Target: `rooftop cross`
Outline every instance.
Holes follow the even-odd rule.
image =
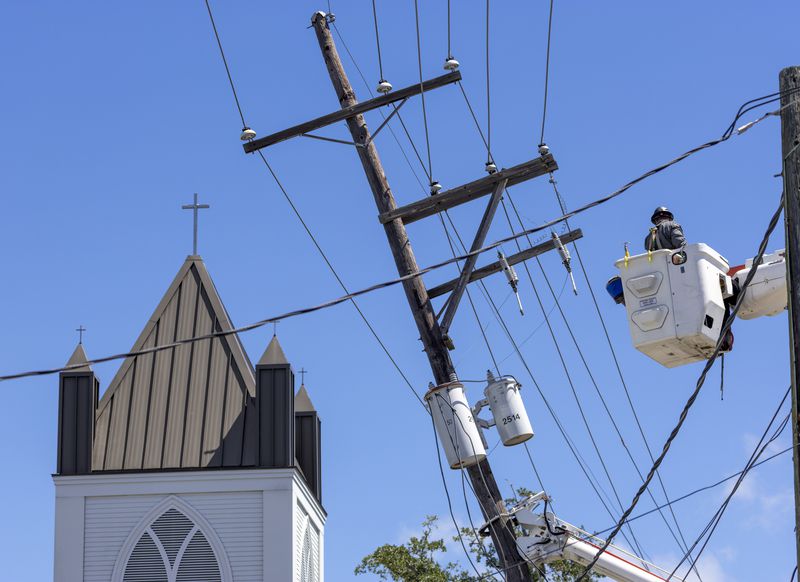
[[[193,204],[182,205],[182,209],[189,210],[193,210],[194,217],[193,224],[193,255],[197,255],[198,222],[198,211],[201,209],[207,209],[211,207],[207,204],[198,204],[198,194],[194,193],[194,200]]]
[[[86,328],[81,325],[79,325],[79,328],[76,328],[75,331],[79,332],[79,344],[82,344],[82,338],[83,332],[87,331],[86,330]]]
[[[273,337],[277,336],[277,326],[280,322],[280,320],[276,320],[274,321],[273,322]]]
[[[302,368],[298,371],[301,375],[301,385],[304,385],[304,381],[305,375],[307,372],[304,368]]]

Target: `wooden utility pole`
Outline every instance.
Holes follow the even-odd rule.
[[[532,581],[526,564],[517,549],[515,536],[507,520],[499,518],[506,510],[488,461],[484,459],[477,465],[470,466],[467,471],[485,519],[494,521],[495,527],[490,528],[493,541],[504,568],[507,581]],[[444,341],[442,333],[422,278],[418,277],[403,282],[403,287],[415,321],[436,382],[443,385],[455,378],[455,370]],[[370,137],[363,115],[348,116],[346,121],[354,142],[359,145],[356,149],[380,214],[394,211],[397,207],[374,143]],[[357,103],[353,89],[347,77],[335,45],[326,14],[318,11],[311,19],[333,85],[342,108],[350,108]],[[386,235],[399,273],[402,277],[419,271],[402,219],[396,218],[384,224]]]
[[[781,95],[782,168],[785,200],[784,213],[786,232],[788,303],[791,368],[792,415],[793,444],[800,442],[800,399],[797,394],[800,383],[800,66],[784,68],[779,75],[779,88]],[[800,452],[796,446],[793,448],[795,504],[795,529],[797,556],[797,564],[800,565]]]

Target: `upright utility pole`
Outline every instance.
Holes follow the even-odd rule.
[[[468,467],[467,471],[486,521],[491,520],[495,526],[490,528],[493,541],[504,568],[507,581],[532,581],[526,564],[517,549],[515,536],[507,521],[499,516],[506,510],[488,461],[484,459],[479,464]],[[403,287],[415,321],[436,382],[442,385],[455,377],[455,370],[444,342],[442,333],[422,278],[418,277],[403,282]],[[370,141],[370,133],[361,114],[346,118],[346,122],[355,143],[360,145],[356,148],[380,214],[395,210],[397,206],[382,166],[374,141]],[[312,22],[333,85],[342,108],[351,107],[357,103],[354,92],[345,72],[328,24],[327,15],[321,11],[312,16]],[[399,275],[404,276],[419,271],[402,219],[396,218],[383,224]]]
[[[793,441],[795,445],[800,439],[799,427],[800,421],[800,399],[797,394],[800,383],[800,66],[784,68],[779,75],[779,88],[781,92],[781,102],[782,168],[785,200],[784,213],[786,231],[788,300],[791,372],[792,416]],[[797,564],[800,565],[800,452],[794,446],[795,531],[797,550]]]

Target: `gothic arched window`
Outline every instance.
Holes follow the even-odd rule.
[[[229,582],[230,576],[223,573],[229,572],[219,542],[213,532],[201,517],[175,498],[171,498],[167,503],[159,505],[132,533],[124,547],[116,566],[114,580],[120,582]]]

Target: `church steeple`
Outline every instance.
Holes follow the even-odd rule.
[[[256,399],[259,423],[259,467],[293,467],[295,459],[294,434],[294,374],[276,336],[274,334],[265,351],[256,366]]]
[[[294,399],[295,413],[295,446],[297,461],[309,487],[314,495],[321,504],[322,500],[321,463],[321,421],[303,382]]]
[[[91,461],[94,436],[95,412],[97,406],[99,383],[95,377],[82,344],[78,343],[66,366],[76,366],[59,374],[59,408],[57,466],[57,474],[64,475],[87,474],[91,472]]]

